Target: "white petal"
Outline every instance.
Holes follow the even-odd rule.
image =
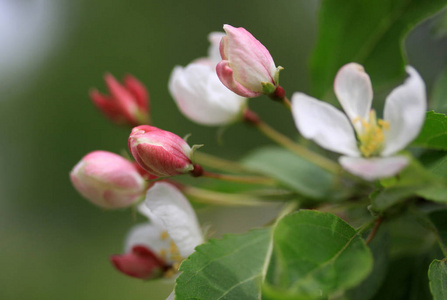
[[[294,93],[292,97],[292,112],[296,126],[303,136],[308,139],[311,139],[324,148],[336,152],[351,156],[359,156],[360,154],[357,147],[357,143],[352,125],[344,114],[331,105],[301,93]]]
[[[208,58],[213,62],[213,66],[215,69],[215,67],[222,59],[221,57],[219,48],[221,39],[225,36],[225,32],[212,32],[208,35],[208,39],[210,43],[210,46],[208,50]]]
[[[193,252],[195,247],[203,242],[203,238],[201,232],[195,213],[185,196],[176,188],[172,185],[164,182],[158,182],[151,188],[147,192],[145,203],[155,216],[162,221],[169,235],[175,243],[182,257],[186,258]]]
[[[367,158],[362,158],[348,157],[344,156],[339,158],[339,162],[342,166],[345,169],[349,172],[370,181],[376,179],[390,177],[395,175],[408,165],[409,162],[407,157],[401,156],[385,157]]]
[[[160,227],[153,223],[147,223],[134,226],[128,234],[125,241],[125,252],[128,253],[134,246],[141,245],[145,246],[149,249],[154,253],[165,259],[167,263],[173,263],[169,256],[164,256],[163,253],[169,253],[170,246],[172,239],[168,237],[166,238],[165,234],[162,233],[166,231],[163,227]]]
[[[386,99],[384,111],[384,120],[389,122],[389,130],[385,131],[385,144],[382,153],[383,156],[388,156],[402,149],[417,137],[423,125],[425,118],[427,103],[425,85],[423,80],[414,68],[407,66],[406,70],[409,76],[403,84],[394,89]]]
[[[219,80],[215,71],[210,66],[200,63],[192,63],[184,68],[178,66],[174,68],[169,81],[169,89],[179,109],[186,117],[195,122],[204,125],[212,126],[223,125],[233,122],[241,117],[242,111],[246,104],[246,99],[235,94],[225,87]]]
[[[356,63],[350,63],[339,69],[334,81],[334,90],[341,105],[351,121],[359,117],[368,120],[369,113],[371,109],[372,100],[373,96],[373,92],[370,78],[362,66]]]
[[[137,208],[139,213],[140,213],[148,218],[151,223],[160,228],[166,229],[165,228],[163,222],[155,215],[152,212],[144,202],[142,203],[140,203]]]

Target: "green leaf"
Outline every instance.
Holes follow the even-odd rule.
[[[430,212],[428,216],[431,222],[434,227],[434,231],[439,241],[441,247],[445,254],[446,252],[447,254],[447,209],[441,209],[443,210],[438,210]]]
[[[425,123],[419,135],[412,144],[412,146],[417,146],[426,148],[431,149],[443,150],[447,150],[447,116],[443,114],[437,113],[433,111],[427,112]]]
[[[280,182],[286,187],[302,195],[312,199],[319,199],[328,200],[328,198],[335,198],[341,196],[341,194],[346,194],[347,189],[341,189],[337,191],[336,188],[342,187],[341,183],[337,177],[323,169],[292,153],[281,148],[273,147],[266,147],[253,152],[242,161],[244,165],[253,170],[274,178]]]
[[[431,160],[426,166],[429,171],[434,174],[437,175],[441,176],[447,179],[447,156],[443,152],[441,156],[440,154],[442,153],[433,153],[429,152],[426,156],[427,157],[431,159]]]
[[[369,245],[373,254],[374,264],[372,272],[369,275],[362,283],[354,288],[349,290],[346,294],[349,300],[365,300],[372,299],[375,294],[379,289],[385,278],[387,271],[389,260],[389,252],[390,240],[388,232],[385,229],[383,225],[378,231],[376,235],[372,241]]]
[[[201,299],[205,300],[222,299],[259,299],[261,290],[261,281],[263,280],[265,271],[265,263],[270,254],[269,252],[271,241],[271,233],[270,229],[257,229],[241,235],[228,235],[220,240],[211,240],[206,244],[198,246],[193,254],[186,260],[182,264],[180,268],[182,272],[176,281],[175,294],[177,299]]]
[[[434,87],[432,91],[432,95],[429,102],[431,109],[432,109],[437,112],[445,114],[447,113],[447,71],[446,69],[439,79],[435,82]],[[445,15],[444,19],[447,25],[447,13],[445,13]]]
[[[263,299],[314,299],[327,296],[335,292],[343,291],[356,285],[366,278],[372,268],[372,256],[370,250],[356,230],[335,215],[309,210],[303,210],[289,215],[280,220],[274,230],[273,237],[273,252],[263,289]]]
[[[428,227],[427,221],[423,218],[421,218],[421,213],[417,210],[410,210],[398,216],[386,221],[381,228],[385,227],[389,233],[391,242],[390,253],[390,257],[412,256],[416,256],[426,252],[436,244],[436,237],[433,233],[433,228]]]
[[[331,88],[337,71],[343,65],[350,62],[356,62],[364,65],[374,84],[381,85],[397,79],[404,75],[404,67],[406,63],[402,51],[403,40],[407,34],[417,23],[438,11],[446,5],[446,0],[433,0],[429,1],[421,0],[377,0],[373,1],[367,0],[350,1],[340,0],[323,0],[319,14],[319,30],[317,43],[311,61],[311,72],[313,85],[313,95],[320,98]]]
[[[372,204],[371,209],[375,211],[383,211],[395,205],[400,203],[409,198],[416,195],[420,191],[428,188],[437,187],[439,183],[439,179],[426,170],[423,166],[413,159],[409,166],[400,173],[399,178],[391,184],[387,179],[385,188],[375,192],[371,196]]]
[[[435,187],[437,186],[433,187],[429,187],[418,191],[417,194],[418,195],[427,200],[433,201],[435,202],[447,204],[447,187],[443,186]]]
[[[423,254],[401,257],[391,260],[388,270],[388,273],[379,292],[374,296],[373,300],[412,300],[431,299],[428,282],[427,270],[430,263],[433,259],[431,255]]]
[[[434,300],[443,300],[447,299],[447,263],[444,258],[444,260],[434,260],[430,265],[428,273],[430,289]]]
[[[436,153],[428,152],[423,158],[425,164],[428,171],[433,175],[434,181],[425,188],[417,192],[417,194],[425,199],[441,203],[447,203],[447,155],[441,156],[444,153]]]

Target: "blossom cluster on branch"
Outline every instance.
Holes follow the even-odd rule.
[[[334,91],[345,113],[326,103],[300,92],[293,93],[290,102],[284,89],[278,84],[281,67],[276,65],[267,48],[245,29],[224,25],[225,33],[213,32],[208,37],[211,45],[207,57],[196,59],[185,67],[175,66],[169,80],[169,90],[179,109],[189,120],[205,126],[223,126],[241,122],[251,125],[281,146],[338,178],[360,185],[368,185],[373,181],[398,175],[412,161],[409,153],[400,153],[419,133],[424,123],[427,103],[424,81],[413,67],[407,66],[408,79],[393,90],[386,99],[383,117],[379,119],[372,108],[373,88],[368,75],[360,64],[352,62],[340,67],[334,81]],[[105,95],[94,89],[89,93],[92,101],[104,115],[117,124],[132,126],[127,146],[134,160],[106,151],[95,151],[85,155],[69,174],[73,185],[81,195],[94,204],[105,209],[118,209],[137,206],[138,212],[149,219],[148,223],[137,225],[131,229],[125,241],[124,255],[113,255],[110,259],[116,269],[130,276],[143,279],[168,278],[175,277],[182,262],[194,252],[194,248],[207,241],[188,198],[197,198],[211,205],[255,205],[269,198],[236,199],[234,194],[202,189],[179,182],[176,176],[187,174],[197,177],[202,176],[230,182],[239,182],[289,191],[274,178],[233,168],[231,163],[218,163],[220,159],[213,157],[206,163],[202,156],[193,154],[201,145],[189,146],[186,140],[176,134],[156,127],[151,122],[148,91],[134,76],[127,75],[122,85],[110,74],[105,74],[105,80],[111,95]],[[324,149],[341,154],[337,161],[325,156],[323,151],[314,151],[277,131],[265,123],[258,114],[249,109],[247,99],[265,95],[274,101],[283,104],[290,113],[302,138],[313,141]],[[212,169],[222,169],[226,173],[215,173],[204,167],[209,164]]]

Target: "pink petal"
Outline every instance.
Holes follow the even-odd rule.
[[[242,85],[238,82],[234,80],[233,74],[233,70],[229,67],[229,61],[223,60],[217,64],[216,69],[217,74],[222,83],[229,89],[235,93],[243,97],[253,98],[261,95],[262,93],[255,92],[248,89]]]
[[[133,95],[136,102],[139,107],[144,111],[148,111],[149,105],[149,98],[148,93],[145,87],[141,82],[131,75],[129,73],[124,79],[124,84],[128,91]]]

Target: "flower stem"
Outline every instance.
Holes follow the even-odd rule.
[[[211,168],[229,172],[248,173],[253,173],[242,165],[236,162],[224,159],[205,153],[198,151],[194,153],[194,160],[201,165]]]
[[[291,111],[291,104],[290,100],[286,97],[285,96],[282,100],[282,104],[290,111]]]
[[[258,176],[257,177],[253,176],[241,176],[226,174],[214,173],[206,171],[203,171],[202,177],[212,178],[220,180],[235,182],[253,184],[257,184],[271,186],[277,186],[279,185],[276,180],[270,178]]]
[[[292,152],[304,158],[318,166],[334,174],[339,174],[341,170],[339,166],[334,162],[314,152],[309,150],[301,145],[296,143],[288,137],[277,131],[271,127],[258,117],[258,115],[251,110],[247,109],[244,114],[244,120],[249,123],[255,126],[259,131],[272,140],[281,145]]]
[[[375,221],[372,229],[366,240],[366,243],[367,245],[372,241],[376,234],[379,228],[383,221],[383,217],[378,217]]]
[[[241,194],[231,194],[212,191],[194,187],[186,185],[177,185],[185,195],[191,197],[198,202],[216,205],[231,206],[257,206],[266,205],[274,203],[277,203],[277,201],[270,201],[264,200],[260,198],[245,195]]]

